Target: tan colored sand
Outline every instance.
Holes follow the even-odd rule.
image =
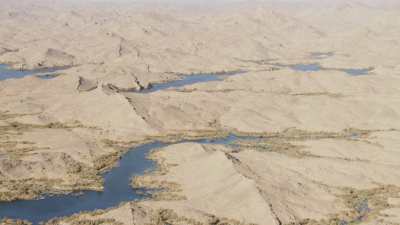
[[[299,146],[294,154],[278,150],[270,152],[261,151],[253,146],[243,147],[240,152],[225,154],[229,149],[219,147],[213,150],[194,144],[174,145],[159,153],[168,163],[175,164],[164,176],[155,178],[175,182],[187,200],[141,202],[147,215],[129,218],[124,215],[134,206],[122,206],[106,215],[127,224],[136,219],[160,218],[165,214],[181,221],[192,218],[205,223],[213,215],[246,223],[273,224],[297,223],[312,218],[320,223],[349,211],[341,196],[343,189],[373,189],[382,186],[399,186],[398,135],[400,116],[398,51],[399,19],[397,4],[384,6],[353,1],[321,1],[317,3],[240,3],[208,8],[182,7],[168,5],[130,4],[112,4],[25,0],[16,2],[0,0],[0,62],[10,64],[15,68],[35,68],[59,66],[70,66],[52,80],[30,77],[0,81],[0,164],[1,200],[11,200],[19,197],[32,198],[43,192],[67,191],[73,188],[100,189],[99,171],[114,164],[122,148],[156,136],[191,133],[236,131],[263,134],[295,128],[308,132],[340,132],[349,128],[369,130],[371,134],[356,141],[339,138],[292,140],[288,137],[280,142]],[[244,69],[246,73],[219,81],[187,86],[178,90],[167,90],[149,94],[127,93],[123,91],[147,88],[151,84],[180,78],[177,73],[221,72]],[[329,70],[313,72],[297,72],[286,67],[278,68],[276,64],[289,65],[299,63],[318,63]],[[364,223],[397,223],[397,207],[381,209],[391,217],[375,216]],[[338,70],[346,68],[373,68],[369,76],[350,76]],[[32,193],[21,193],[17,187],[34,186]],[[329,56],[314,57],[311,53],[333,53]]]

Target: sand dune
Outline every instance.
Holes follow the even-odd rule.
[[[72,216],[54,224],[73,224],[77,221],[95,220],[109,224],[162,224],[169,219],[174,224],[341,224],[355,222],[362,224],[399,224],[398,132],[400,128],[400,69],[398,61],[400,27],[397,3],[393,1],[382,4],[372,1],[325,1],[317,3],[258,2],[226,3],[211,7],[176,6],[172,4],[134,3],[89,3],[27,0],[15,2],[2,0],[0,12],[0,63],[9,65],[16,69],[33,69],[63,66],[54,79],[41,79],[34,76],[0,81],[0,200],[31,199],[46,193],[56,193],[83,189],[100,190],[102,186],[100,172],[114,165],[121,153],[130,147],[155,138],[171,139],[172,135],[178,136],[220,134],[230,132],[267,137],[261,143],[240,143],[238,148],[187,143],[170,146],[152,155],[167,170],[139,178],[157,183],[168,182],[176,189],[172,192],[160,193],[152,200],[130,203],[105,211]],[[219,80],[149,93],[139,93],[155,84],[181,78],[182,74],[220,73],[239,70],[245,72]],[[324,69],[313,71],[295,71],[292,66],[297,64],[317,64]],[[367,75],[350,76],[345,69],[371,69]],[[357,208],[366,200],[370,211],[366,212]]]

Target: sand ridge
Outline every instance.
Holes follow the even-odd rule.
[[[171,146],[156,153],[155,159],[164,161],[169,169],[164,174],[145,178],[174,184],[177,191],[175,198],[129,203],[113,209],[53,223],[72,224],[74,220],[95,219],[100,223],[142,224],[169,220],[184,223],[222,224],[225,220],[233,224],[337,224],[354,221],[366,224],[399,224],[397,199],[399,182],[397,153],[400,124],[398,41],[399,30],[397,9],[359,3],[355,1],[331,3],[324,1],[317,5],[257,3],[244,3],[192,13],[188,8],[151,6],[138,4],[65,3],[60,1],[42,2],[26,0],[15,3],[3,0],[0,12],[0,62],[21,69],[67,66],[56,78],[46,80],[31,76],[0,81],[0,200],[31,199],[45,193],[66,192],[77,189],[101,190],[100,172],[114,165],[120,155],[129,147],[154,138],[206,133],[221,134],[236,132],[268,137],[264,143],[241,143],[239,150],[217,145],[211,148],[189,143]],[[178,79],[182,74],[227,72],[242,69],[245,73],[210,82],[195,84],[175,89],[143,94],[137,92],[157,83]],[[352,76],[337,70],[303,72],[277,65],[318,63],[324,68],[373,68],[367,76]],[[368,199],[369,213],[356,209]]]

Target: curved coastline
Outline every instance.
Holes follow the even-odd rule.
[[[121,157],[118,166],[103,174],[104,180],[104,190],[100,192],[94,191],[83,191],[79,193],[72,193],[65,195],[61,195],[43,196],[43,198],[34,200],[21,200],[10,202],[0,202],[0,219],[6,218],[27,220],[35,224],[55,218],[67,216],[84,211],[90,211],[109,208],[116,206],[124,202],[142,200],[151,196],[149,194],[150,189],[142,188],[132,188],[130,184],[132,177],[143,175],[144,173],[155,169],[156,163],[146,157],[153,150],[162,148],[170,145],[187,142],[193,142],[201,144],[211,144],[230,145],[239,140],[253,138],[250,136],[239,136],[232,134],[226,136],[194,139],[190,138],[172,142],[154,141],[140,145],[131,149]]]

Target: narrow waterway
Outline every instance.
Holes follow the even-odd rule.
[[[374,67],[362,68],[335,68],[325,67],[318,63],[305,63],[291,64],[275,63],[271,63],[269,62],[265,63],[261,62],[260,64],[274,66],[280,68],[288,68],[294,71],[303,72],[310,72],[331,71],[338,71],[343,72],[350,76],[356,76],[369,75],[374,69]]]
[[[0,202],[0,219],[6,218],[21,219],[30,221],[35,225],[53,218],[67,216],[84,211],[91,211],[99,209],[105,209],[117,206],[121,203],[148,198],[151,190],[141,189],[135,189],[131,187],[130,182],[132,177],[142,175],[146,172],[155,168],[155,163],[146,157],[153,150],[174,144],[186,142],[192,142],[202,144],[212,144],[233,145],[237,141],[257,137],[245,137],[230,135],[222,138],[209,138],[194,140],[183,140],[173,143],[168,143],[155,141],[138,146],[129,150],[120,160],[117,167],[103,174],[104,180],[104,190],[100,192],[94,191],[83,191],[79,193],[75,193],[60,195],[48,195],[36,200],[22,200],[10,202]],[[198,83],[223,80],[227,77],[244,73],[246,71],[236,71],[219,74],[198,74],[182,76],[182,79],[177,80],[164,83],[154,84],[148,89],[142,90],[138,93],[149,93],[169,89],[174,89]],[[0,79],[19,78],[24,76],[48,73],[51,74],[61,68],[57,68],[42,70],[20,71],[10,69],[4,65],[0,65]],[[280,66],[287,66],[296,71],[318,71],[327,69],[315,64],[279,65]],[[362,75],[370,73],[371,69],[336,69],[347,73],[350,75]]]
[[[84,191],[79,194],[75,193],[63,195],[45,196],[41,199],[35,200],[22,200],[10,202],[0,202],[0,219],[8,218],[28,220],[34,224],[38,224],[43,221],[47,221],[53,218],[67,216],[84,211],[92,211],[98,209],[104,209],[117,206],[121,203],[136,200],[140,200],[150,196],[145,193],[151,190],[139,189],[135,189],[130,186],[131,177],[143,175],[146,171],[150,171],[155,168],[155,163],[147,158],[147,155],[153,150],[168,146],[174,144],[186,142],[192,142],[202,144],[213,144],[232,145],[237,141],[245,139],[251,139],[254,137],[242,137],[234,135],[230,135],[222,138],[206,138],[195,140],[184,140],[173,143],[168,143],[157,141],[147,143],[131,149],[120,159],[118,166],[103,174],[104,178],[104,191],[100,192],[92,191]]]
[[[104,209],[119,205],[122,202],[126,202],[136,200],[140,200],[149,197],[148,190],[142,189],[135,189],[130,186],[130,181],[133,176],[143,175],[145,171],[153,170],[156,163],[146,158],[150,151],[176,143],[166,143],[155,141],[131,149],[120,159],[118,166],[103,174],[104,180],[104,190],[100,192],[94,191],[83,191],[79,193],[75,193],[60,195],[48,195],[36,200],[21,200],[10,202],[0,202],[0,219],[8,218],[28,220],[34,224],[38,224],[43,221],[47,221],[53,218],[67,216],[83,211],[92,211],[98,209]],[[202,74],[182,75],[182,79],[172,81],[164,83],[153,84],[150,89],[141,90],[140,93],[149,93],[168,89],[179,88],[188,85],[198,83],[222,80],[229,76],[245,73],[243,71],[228,72],[208,74]],[[41,74],[42,78],[52,78],[51,74],[62,68],[54,68],[39,70],[20,71],[11,69],[6,65],[0,65],[0,80],[9,79]],[[192,142],[203,144],[220,144],[229,145],[240,139],[249,138],[232,135],[226,137],[215,139],[200,139]],[[178,143],[189,141],[190,140],[183,140]]]
[[[301,64],[289,65],[288,67],[292,69],[293,70],[303,72],[314,72],[321,71],[325,70],[325,71],[329,70],[334,71],[340,71],[346,73],[347,75],[354,76],[369,75],[373,68],[326,68],[317,63],[311,63],[309,64]],[[281,66],[283,65],[278,64]]]
[[[36,75],[41,78],[45,79],[49,79],[54,77],[55,75],[54,73],[60,70],[66,69],[70,67],[59,67],[49,68],[30,70],[16,70],[4,64],[0,64],[0,80],[21,78],[27,76]]]
[[[141,93],[150,93],[168,89],[175,89],[186,86],[198,83],[202,83],[214,81],[221,81],[230,76],[239,75],[244,73],[247,71],[239,70],[237,71],[226,72],[218,73],[208,73],[200,74],[184,75],[183,74],[181,79],[171,81],[163,83],[157,83],[153,84],[150,88],[144,90],[138,91]]]
[[[304,72],[311,72],[320,71],[324,69],[319,65],[320,64],[314,63],[312,64],[301,64],[291,65],[290,67],[292,70]]]

